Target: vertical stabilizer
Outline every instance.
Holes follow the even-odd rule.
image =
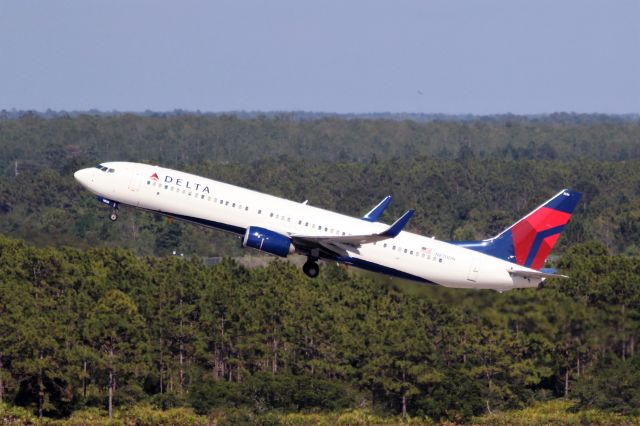
[[[572,213],[581,197],[580,193],[568,189],[564,189],[540,206],[495,237],[482,241],[452,242],[454,244],[478,251],[487,254],[530,268],[539,270],[544,264],[564,228],[569,221]]]

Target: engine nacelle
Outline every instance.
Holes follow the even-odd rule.
[[[249,247],[268,253],[283,257],[287,257],[288,254],[293,254],[295,250],[290,238],[288,236],[260,227],[250,226],[246,232],[242,244],[243,247]]]

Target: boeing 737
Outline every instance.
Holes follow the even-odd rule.
[[[127,205],[192,223],[233,233],[241,237],[243,246],[281,257],[296,253],[308,257],[302,269],[307,276],[316,277],[320,272],[318,260],[324,259],[423,283],[459,288],[493,289],[499,291],[537,286],[548,278],[563,276],[542,267],[580,199],[580,193],[566,189],[562,190],[540,206],[493,238],[480,241],[444,242],[403,230],[415,211],[409,210],[389,226],[378,221],[391,200],[389,195],[362,217],[356,218],[315,207],[303,202],[292,201],[187,173],[162,167],[130,162],[109,162],[77,171],[74,178],[95,195],[100,202],[110,207],[110,220],[118,220],[118,205]]]

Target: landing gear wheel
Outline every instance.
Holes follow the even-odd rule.
[[[109,216],[109,219],[112,221],[116,221],[118,217],[118,203],[109,201],[109,204],[111,208],[111,212]]]
[[[315,261],[309,260],[303,265],[303,271],[308,277],[313,278],[317,277],[319,273],[319,266]]]

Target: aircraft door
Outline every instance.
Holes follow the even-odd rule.
[[[136,192],[139,190],[141,181],[141,175],[139,172],[135,172],[131,177],[129,182],[129,186],[128,186],[131,191]]]
[[[470,265],[468,273],[467,280],[473,282],[477,282],[478,278],[479,270],[479,262],[477,258],[473,258]]]

